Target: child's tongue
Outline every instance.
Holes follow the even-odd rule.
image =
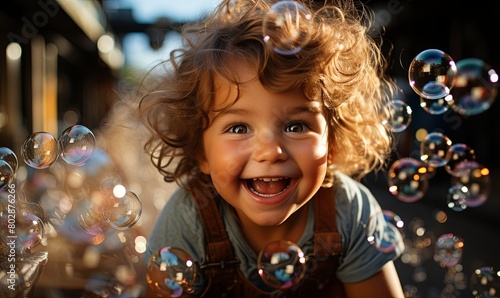
[[[251,179],[249,182],[250,187],[256,191],[257,192],[263,194],[274,194],[278,193],[282,191],[286,188],[288,182],[287,179],[283,179],[276,181],[271,181],[267,182],[259,179],[255,180]]]

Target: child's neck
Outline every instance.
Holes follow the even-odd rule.
[[[278,226],[261,226],[257,225],[244,216],[239,216],[239,222],[242,233],[250,246],[257,254],[265,247],[265,245],[273,241],[283,240],[287,240],[298,243],[304,231],[307,221],[309,204],[305,204],[305,205],[292,214],[287,220]]]

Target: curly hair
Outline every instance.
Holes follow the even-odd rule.
[[[394,82],[386,75],[387,59],[382,53],[381,44],[370,33],[373,23],[374,15],[368,7],[357,5],[351,0],[326,0],[322,3],[304,0],[294,1],[311,12],[307,41],[295,54],[284,54],[274,50],[263,37],[265,21],[276,1],[264,0],[224,0],[209,17],[200,21],[186,24],[182,27],[183,48],[171,52],[166,67],[168,74],[162,77],[155,89],[141,98],[139,108],[141,119],[152,134],[145,147],[153,162],[167,182],[176,182],[183,187],[185,181],[196,181],[206,186],[211,184],[210,178],[200,171],[197,159],[203,152],[203,132],[210,124],[209,114],[213,109],[217,78],[221,77],[238,84],[232,76],[230,58],[236,57],[256,65],[260,82],[271,91],[278,93],[300,88],[308,99],[321,101],[328,124],[330,149],[329,156],[329,172],[324,184],[331,184],[334,171],[339,170],[357,179],[383,167],[393,148],[393,134],[383,123],[381,114],[396,88]],[[274,35],[285,34],[277,28],[267,27]]]

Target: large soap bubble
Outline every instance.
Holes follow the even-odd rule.
[[[420,96],[429,99],[438,99],[443,98],[448,95],[455,83],[455,79],[457,72],[457,68],[453,59],[446,53],[437,49],[428,49],[418,54],[412,61],[408,72],[409,78],[409,83],[412,89]]]
[[[45,132],[35,132],[27,138],[24,142],[22,146],[21,154],[22,158],[27,165],[33,168],[38,169],[43,169],[47,168],[53,164],[57,160],[58,154],[58,147],[56,138],[52,134]]]
[[[427,168],[424,163],[409,157],[397,160],[389,167],[388,175],[389,191],[401,201],[409,203],[419,200],[424,196],[428,188],[428,181]]]
[[[61,158],[66,164],[74,166],[80,166],[86,163],[93,153],[95,145],[95,137],[90,129],[82,125],[73,125],[63,131],[58,140]]]
[[[159,297],[179,297],[185,293],[189,293],[193,291],[192,287],[195,280],[196,274],[195,264],[190,255],[180,248],[172,247],[164,247],[155,252],[150,258],[147,265],[147,270],[146,281],[153,293],[161,296]]]
[[[459,114],[466,116],[476,115],[488,110],[494,101],[498,93],[498,74],[490,66],[480,59],[474,58],[461,59],[456,63],[457,69],[457,78],[456,83],[450,93],[453,99],[450,105],[453,110]]]
[[[264,41],[270,45],[277,53],[285,55],[291,55],[297,53],[306,45],[310,38],[311,32],[313,29],[311,13],[301,4],[295,1],[279,1],[273,5],[264,20],[263,31]]]
[[[281,240],[269,243],[262,249],[258,256],[257,264],[259,275],[266,284],[277,289],[286,289],[291,287],[301,281],[305,273],[306,265],[306,260],[303,252],[296,244],[290,241]]]

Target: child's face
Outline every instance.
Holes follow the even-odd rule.
[[[308,100],[300,90],[284,93],[273,93],[265,89],[256,77],[256,73],[252,67],[243,63],[232,64],[240,82],[239,99],[224,112],[214,112],[211,116],[211,124],[203,134],[204,155],[200,160],[200,167],[203,172],[210,175],[217,190],[222,197],[235,208],[240,217],[246,217],[258,225],[270,226],[282,223],[294,212],[312,198],[323,182],[327,168],[328,145],[327,136],[327,123],[322,111],[321,102]],[[235,86],[221,80],[215,101],[215,109],[225,107],[233,102],[237,91]]]

